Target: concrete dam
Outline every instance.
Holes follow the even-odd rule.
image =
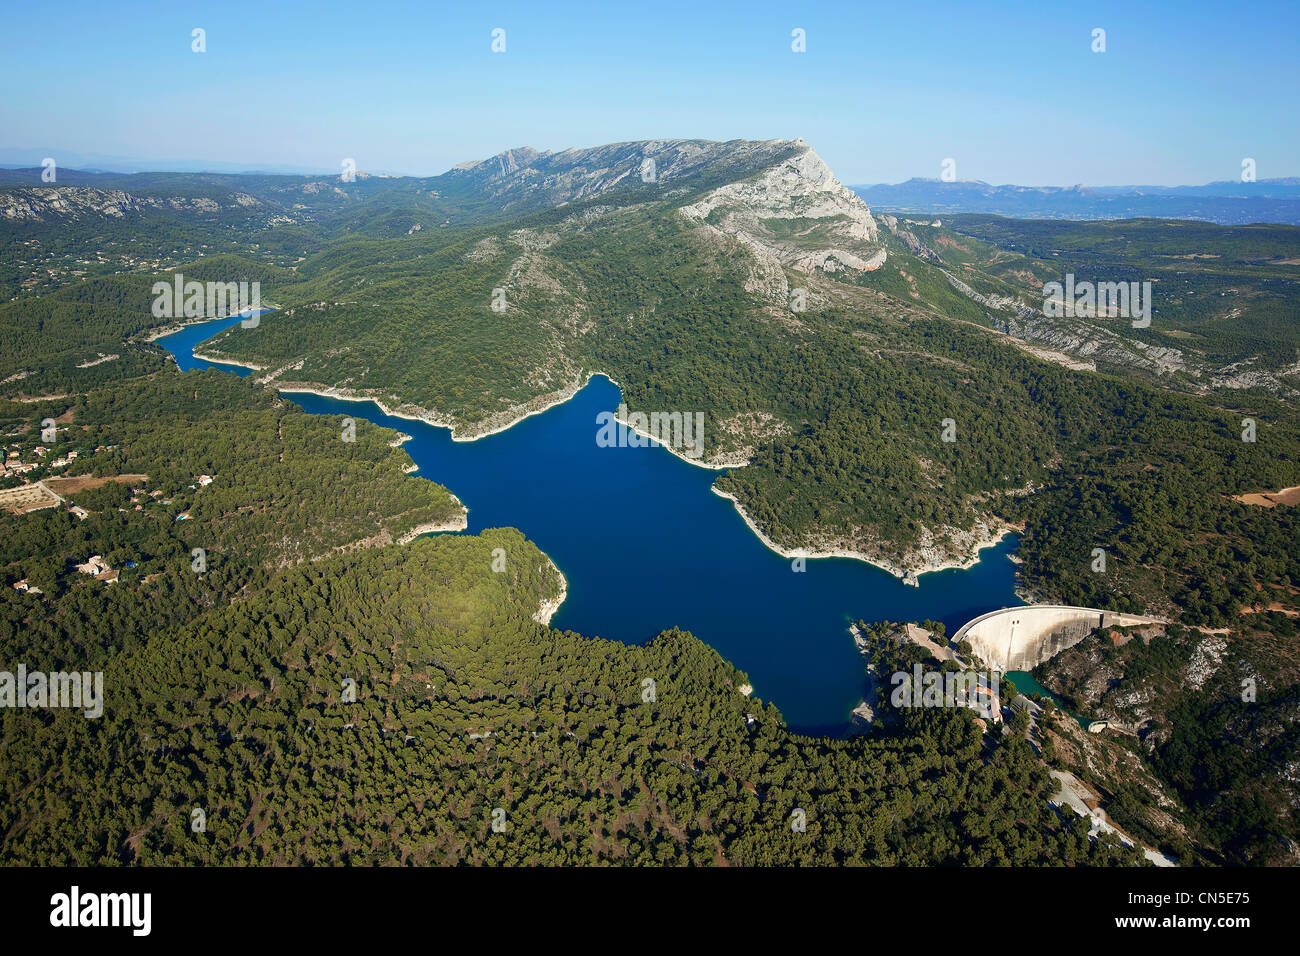
[[[991,668],[1000,672],[1027,671],[1081,641],[1097,628],[1163,623],[1165,619],[1080,607],[1049,605],[1031,605],[990,612],[973,619],[961,627],[953,637],[954,644],[969,640],[975,653]]]

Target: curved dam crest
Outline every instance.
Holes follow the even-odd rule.
[[[1000,609],[980,615],[959,628],[953,638],[954,643],[969,640],[974,651],[989,667],[1001,672],[1028,671],[1064,650],[1077,644],[1098,628],[1165,623],[1164,618],[1121,613],[1100,609],[1054,605],[1032,605]]]

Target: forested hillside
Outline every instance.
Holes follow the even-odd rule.
[[[0,548],[5,623],[0,648],[14,660],[37,648],[52,670],[65,665],[100,665],[110,647],[120,652],[147,640],[157,628],[183,622],[212,607],[256,591],[277,569],[362,544],[389,542],[422,525],[456,525],[465,508],[443,487],[404,474],[408,456],[390,445],[394,433],[358,422],[354,441],[344,442],[338,421],[312,416],[241,379],[220,373],[168,373],[37,407],[9,405],[4,418],[32,448],[41,440],[38,420],[49,415],[61,422],[51,453],[80,452],[58,480],[86,486],[65,493],[65,505],[4,516]],[[96,554],[121,576],[109,587],[74,568]],[[19,594],[10,586],[21,580],[42,593]],[[196,567],[195,549],[202,549],[201,569]],[[126,482],[102,481],[123,474]]]
[[[1035,669],[1035,676],[1071,714],[1106,723],[1114,729],[1097,734],[1070,733],[1075,717],[1058,716],[1047,750],[1053,762],[1084,777],[1098,789],[1110,813],[1130,834],[1166,849],[1185,863],[1289,865],[1296,829],[1290,807],[1300,693],[1300,662],[1295,655],[1297,623],[1280,611],[1250,614],[1232,629],[1210,630],[1173,625],[1154,633],[1148,628],[1102,630]]]
[[[39,708],[0,708],[0,859],[9,864],[217,863],[1062,863],[1132,862],[1132,856],[1047,806],[1051,780],[1022,739],[985,736],[965,714],[928,714],[894,737],[837,741],[794,736],[774,708],[740,693],[746,678],[691,636],[673,631],[640,648],[550,630],[531,616],[563,586],[552,564],[515,530],[382,545],[411,523],[459,510],[436,484],[404,475],[390,432],[360,423],[355,444],[339,448],[335,420],[312,417],[233,375],[172,372],[85,394],[69,406],[58,447],[82,446],[81,475],[148,474],[70,496],[89,516],[79,520],[63,506],[5,518],[0,562],[7,586],[20,577],[36,591],[0,590],[0,650],[33,670],[103,670],[103,716]],[[73,568],[92,551],[123,571],[111,585]],[[134,481],[165,492],[165,499],[137,493]],[[196,567],[191,546],[207,550],[206,566]],[[791,827],[794,810],[804,811],[806,830]],[[493,569],[496,552],[507,555],[505,574]],[[29,408],[8,406],[11,426]]]
[[[14,661],[39,649],[55,665],[107,669],[111,703],[103,721],[4,710],[4,760],[14,763],[2,832],[7,859],[361,861],[1023,862],[1112,857],[1046,808],[1043,764],[1016,739],[981,735],[962,714],[931,717],[864,741],[792,736],[771,708],[739,695],[740,675],[692,638],[675,632],[637,649],[545,629],[531,615],[562,586],[546,558],[509,530],[396,545],[413,528],[456,527],[464,511],[450,490],[408,476],[393,434],[358,421],[355,442],[343,440],[340,420],[306,416],[272,390],[295,384],[366,396],[474,438],[570,394],[594,371],[612,376],[632,410],[703,412],[706,459],[722,470],[715,482],[778,548],[852,552],[899,574],[963,562],[1004,530],[1020,530],[1021,594],[1034,599],[1166,615],[1177,627],[1178,662],[1104,662],[1133,687],[1152,672],[1199,676],[1205,699],[1157,693],[1128,752],[1177,797],[1183,850],[1211,862],[1271,861],[1270,841],[1294,839],[1293,784],[1284,771],[1296,742],[1235,709],[1243,666],[1275,714],[1294,700],[1300,550],[1295,505],[1244,497],[1300,485],[1300,437],[1294,329],[1296,229],[1179,223],[1031,224],[968,216],[955,223],[870,216],[799,141],[702,145],[676,141],[551,155],[514,153],[426,180],[149,176],[68,185],[132,195],[120,219],[73,202],[70,213],[6,184],[0,194],[34,211],[0,225],[7,247],[21,253],[0,318],[0,420],[27,471],[0,477],[0,489],[58,475],[88,479],[57,507],[0,517],[1,646]],[[274,311],[204,342],[199,351],[261,367],[257,382],[213,372],[181,375],[150,337],[187,319],[154,314],[152,286],[180,274],[199,282],[257,281]],[[1067,273],[1117,280],[1158,280],[1151,327],[1105,317],[1058,324],[1033,311],[1042,285]],[[1168,840],[1122,772],[1106,766],[1093,781],[1145,837]],[[1060,675],[1055,685],[1084,712],[1134,718],[1112,697]],[[1263,741],[1277,760],[1193,770],[1197,760]],[[496,546],[524,558],[504,577],[488,567]],[[71,269],[97,249],[124,249],[139,239],[145,249]],[[190,838],[188,805],[209,813],[207,839]],[[113,583],[76,568],[94,554],[119,575]],[[1251,814],[1224,814],[1219,794],[1247,794]],[[498,807],[522,837],[510,844],[489,826]],[[793,841],[788,816],[798,806],[818,823]],[[73,817],[96,820],[93,841],[74,841]],[[657,149],[663,175],[644,179],[640,165]],[[341,704],[343,678],[358,681],[357,703]],[[643,678],[660,688],[655,708],[640,699]],[[83,783],[109,772],[102,802]]]

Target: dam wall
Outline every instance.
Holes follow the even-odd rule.
[[[1051,605],[1032,605],[995,611],[977,617],[961,627],[953,637],[954,643],[969,640],[975,653],[991,668],[1000,672],[1027,671],[1081,641],[1097,628],[1163,623],[1165,619],[1089,608]]]

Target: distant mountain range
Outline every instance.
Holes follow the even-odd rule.
[[[44,157],[54,157],[60,170],[73,169],[89,173],[111,173],[126,174],[164,171],[194,173],[308,175],[337,174],[338,169],[327,167],[314,167],[277,163],[241,163],[195,159],[191,160],[132,158],[96,153],[85,153],[49,148],[26,148],[0,147],[0,169],[14,169],[39,168]]]
[[[996,186],[980,181],[946,182],[934,179],[915,178],[899,184],[858,185],[850,187],[875,210],[906,213],[986,213],[1018,218],[1090,220],[1137,218],[1195,219],[1230,225],[1257,223],[1300,224],[1300,177],[1284,177],[1248,183],[1225,181],[1195,186],[1024,187],[1015,185]]]
[[[1034,187],[992,184],[976,180],[951,182],[917,177],[901,183],[850,186],[870,207],[881,211],[916,214],[987,213],[1017,218],[1084,220],[1151,218],[1203,220],[1225,225],[1268,223],[1300,225],[1300,177],[1273,178],[1250,183],[1220,181],[1198,186],[1141,185]],[[0,147],[0,182],[16,183],[18,171],[40,173],[39,160],[52,155],[59,163],[60,182],[93,185],[93,177],[153,173],[203,173],[217,175],[338,176],[338,170],[270,163],[255,166],[207,160],[147,160],[108,155]],[[481,163],[460,163],[448,172],[480,176],[490,170],[502,175],[511,173],[510,163],[534,173],[561,167],[580,154],[608,152],[611,146],[592,150],[538,151],[527,148],[510,150]],[[434,177],[408,177],[388,171],[370,170],[371,175],[418,181]],[[498,171],[492,164],[505,163]]]

